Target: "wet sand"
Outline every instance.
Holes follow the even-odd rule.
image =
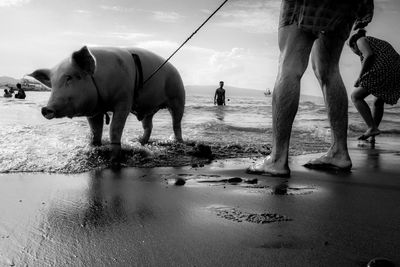
[[[129,168],[116,172],[105,170],[73,175],[41,174],[0,174],[0,266],[242,266],[365,266],[369,260],[375,257],[386,257],[400,265],[400,149],[392,145],[395,141],[387,141],[371,149],[367,145],[359,147],[356,142],[350,144],[354,168],[351,173],[332,173],[305,169],[302,165],[317,155],[307,155],[291,157],[292,177],[288,179],[245,174],[244,169],[254,160],[250,159],[219,160],[200,168],[185,167],[149,168]]]

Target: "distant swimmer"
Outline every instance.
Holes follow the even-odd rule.
[[[2,95],[6,98],[8,98],[12,97],[12,93],[11,93],[6,89],[4,89],[4,95]]]
[[[217,89],[216,90],[214,98],[214,105],[218,104],[218,106],[225,105],[225,89],[223,89],[224,83],[223,81],[220,81],[220,87]]]
[[[15,96],[15,98],[20,99],[25,99],[26,97],[26,95],[23,89],[22,88],[20,83],[17,84],[18,92]]]

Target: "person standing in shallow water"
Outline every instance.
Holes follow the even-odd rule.
[[[360,57],[362,67],[360,74],[355,83],[355,88],[351,96],[352,101],[364,120],[368,127],[365,133],[358,138],[360,140],[366,140],[371,137],[372,142],[375,136],[380,134],[379,125],[382,119],[384,111],[384,104],[395,105],[400,97],[400,56],[391,45],[387,42],[374,37],[366,36],[366,30],[360,29],[349,38],[349,45],[353,52]],[[371,94],[374,96],[373,110],[372,114],[368,105],[364,99]]]
[[[22,88],[20,83],[17,84],[18,92],[19,93],[15,94],[15,98],[20,99],[25,99],[26,97],[25,91]]]
[[[12,93],[11,93],[6,89],[4,89],[4,95],[2,95],[6,98],[8,98],[12,97]]]
[[[261,161],[254,164],[247,169],[248,173],[266,174],[274,176],[290,176],[290,170],[288,164],[289,143],[293,122],[298,109],[300,92],[300,80],[306,69],[311,55],[312,67],[321,87],[324,96],[331,128],[331,147],[325,155],[309,162],[304,166],[312,168],[335,168],[349,170],[352,165],[347,146],[348,102],[346,90],[339,71],[339,60],[344,44],[350,33],[352,26],[356,29],[366,26],[372,19],[373,13],[373,0],[282,0],[278,36],[278,41],[280,52],[279,69],[273,93],[272,107],[273,135],[272,151],[270,155]]]
[[[216,89],[214,97],[214,105],[222,106],[223,104],[225,107],[225,89],[223,89],[224,83],[223,81],[220,81],[220,87],[217,89]]]

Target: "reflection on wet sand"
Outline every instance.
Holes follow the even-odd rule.
[[[84,212],[84,216],[82,225],[85,227],[94,227],[122,223],[126,223],[132,220],[144,221],[148,218],[154,217],[150,204],[144,199],[136,198],[132,194],[134,184],[129,183],[129,179],[127,177],[123,177],[120,172],[107,172],[98,170],[91,172],[88,191],[87,195],[88,199],[88,207]]]
[[[93,171],[90,176],[89,187],[87,197],[88,195],[88,207],[84,213],[83,226],[104,226],[113,222],[111,221],[122,221],[126,219],[127,215],[124,209],[124,201],[122,198],[119,186],[117,185],[118,173],[113,177],[104,177],[102,171]],[[112,181],[104,181],[109,178]]]
[[[216,106],[215,113],[216,118],[221,121],[224,121],[225,117],[225,106]]]
[[[381,169],[380,164],[381,166],[380,158],[380,154],[384,153],[384,149],[383,149],[378,146],[376,146],[376,142],[374,138],[373,140],[369,141],[360,141],[357,146],[363,150],[365,156],[365,160],[363,162],[363,167],[375,169],[373,170],[379,170]]]
[[[366,166],[370,166],[370,168],[372,168],[376,170],[380,170],[381,168],[380,156],[381,152],[377,149],[374,148],[367,152],[367,159],[365,162]]]
[[[0,175],[0,215],[0,266],[214,266],[227,265],[264,266],[266,262],[274,266],[298,266],[352,266],[358,262],[367,262],[372,258],[378,256],[386,257],[396,262],[400,262],[397,249],[400,232],[395,226],[400,224],[398,210],[400,195],[398,161],[400,154],[380,145],[379,150],[361,149],[351,150],[354,167],[352,173],[336,174],[305,169],[301,163],[316,155],[298,157],[293,162],[293,177],[286,179],[249,175],[243,170],[251,163],[251,159],[223,160],[224,164],[216,162],[202,168],[129,168],[116,172],[106,169],[78,175],[18,174]],[[186,183],[180,187],[165,178],[185,177]],[[199,177],[207,182],[195,187]]]

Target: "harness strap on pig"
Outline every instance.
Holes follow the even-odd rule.
[[[136,77],[135,81],[133,105],[135,108],[138,94],[138,92],[142,87],[143,89],[143,70],[140,58],[137,54],[132,54],[132,57],[134,61],[136,68]],[[95,80],[93,75],[91,75],[91,78],[94,85],[96,89],[98,98],[98,106],[103,107],[104,107],[104,102],[101,97],[100,93],[99,88]],[[104,111],[107,126],[110,122],[110,117],[106,111]]]
[[[136,102],[138,95],[140,89],[142,89],[144,84],[143,79],[143,71],[142,64],[140,58],[137,54],[131,54],[133,59],[136,66],[136,76],[134,92],[134,107],[136,106]]]
[[[98,106],[105,106],[103,105],[104,103],[101,97],[100,93],[99,88],[95,80],[93,75],[91,75],[91,78],[94,85],[96,89],[98,98]],[[110,118],[107,112],[105,110],[104,113],[106,121],[107,126],[110,122]]]

